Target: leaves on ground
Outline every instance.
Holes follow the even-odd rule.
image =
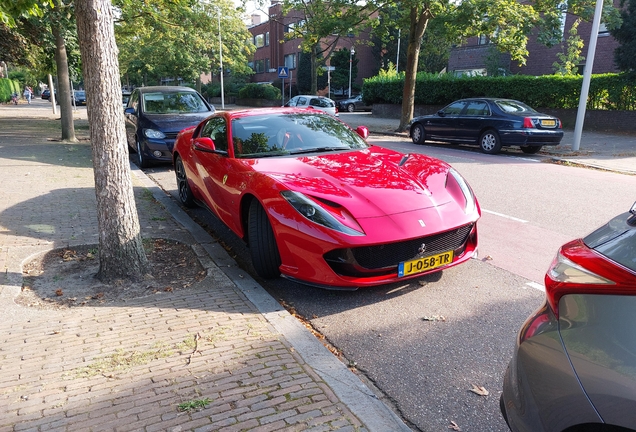
[[[478,386],[474,384],[472,384],[472,389],[470,389],[470,391],[480,396],[488,396],[489,394],[489,392],[482,386]]]

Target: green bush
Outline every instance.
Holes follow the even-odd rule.
[[[417,76],[415,96],[415,105],[445,105],[455,100],[468,97],[502,97],[520,100],[533,107],[561,109],[577,109],[582,83],[582,76],[569,76],[551,75],[539,76],[519,75],[503,77],[469,77],[465,76],[457,77],[451,74],[438,75],[420,72]],[[588,97],[587,108],[599,110],[636,110],[636,81],[627,74],[601,74],[592,76]],[[364,98],[367,103],[401,104],[404,81],[404,74],[389,76],[385,74],[364,80],[363,89]]]
[[[281,99],[281,90],[275,87],[270,84],[263,84],[249,83],[239,90],[239,98],[246,99],[256,99],[277,100]]]
[[[11,100],[11,96],[14,92],[20,95],[20,84],[18,81],[7,78],[0,78],[0,102],[7,102]]]

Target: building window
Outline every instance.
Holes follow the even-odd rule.
[[[258,48],[265,46],[265,39],[263,34],[259,34],[254,36],[254,45]]]
[[[296,54],[289,54],[284,56],[284,64],[286,68],[292,69],[296,68]]]
[[[261,73],[265,72],[265,68],[264,70],[265,65],[265,61],[262,59],[258,60],[255,60],[253,63],[252,69],[256,72],[254,73]]]
[[[270,59],[268,58],[264,60],[264,71],[270,71]]]
[[[265,46],[269,46],[270,42],[270,34],[271,33],[267,32],[265,34]]]
[[[609,31],[606,26],[606,24],[601,22],[600,25],[598,35],[599,37],[603,37],[608,36],[610,35]]]
[[[483,34],[478,37],[478,45],[487,45],[489,42],[487,35],[486,35]]]

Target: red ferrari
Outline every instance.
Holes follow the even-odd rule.
[[[421,154],[405,154],[366,143],[368,128],[361,126],[354,131],[334,117],[314,109],[275,108],[216,113],[196,126],[181,131],[172,150],[180,201],[186,206],[202,205],[207,208],[248,244],[256,273],[265,278],[282,276],[307,284],[329,288],[354,288],[395,282],[442,270],[466,261],[477,253],[477,221],[480,216],[480,208],[472,190],[462,176],[445,162]]]

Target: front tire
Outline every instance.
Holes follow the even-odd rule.
[[[424,127],[419,123],[415,123],[411,129],[411,136],[413,143],[418,144],[424,144],[425,142],[425,135],[426,135]]]
[[[348,104],[346,108],[348,112],[354,112],[355,110],[355,108],[354,104]]]
[[[496,131],[492,130],[486,130],[481,136],[479,140],[479,144],[482,151],[487,154],[497,154],[501,149],[501,144],[500,139]]]
[[[150,165],[148,161],[144,155],[143,154],[143,146],[139,138],[136,138],[136,146],[137,160],[137,164],[139,168],[148,168]]]
[[[280,274],[280,270],[281,260],[272,227],[265,210],[255,198],[250,204],[248,219],[248,229],[249,247],[253,265],[258,275],[266,279],[277,278]]]
[[[175,172],[180,202],[186,207],[191,208],[196,206],[195,200],[189,185],[184,165],[182,160],[178,155],[175,161]]]
[[[535,154],[539,152],[542,148],[542,146],[521,146],[521,149],[523,153],[528,154]]]

